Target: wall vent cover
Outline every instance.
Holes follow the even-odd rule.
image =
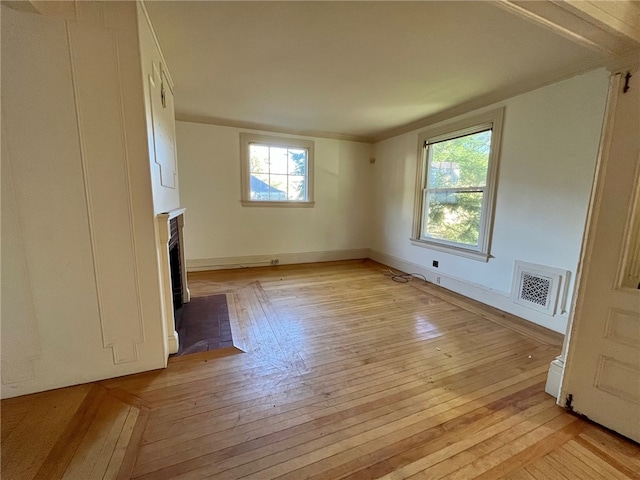
[[[554,268],[517,261],[515,263],[513,288],[512,291],[512,300],[517,304],[554,316],[556,312],[559,300],[560,288],[564,278],[566,285],[569,272]]]
[[[520,299],[524,301],[535,303],[546,308],[549,304],[551,300],[550,295],[553,284],[553,280],[550,278],[533,275],[529,273],[523,273],[520,292]]]

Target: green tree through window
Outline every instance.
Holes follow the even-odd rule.
[[[491,231],[493,220],[501,133],[504,114],[504,107],[432,126],[421,132],[418,137],[420,150],[420,155],[417,162],[414,218],[411,241],[413,245],[454,254],[477,260],[488,261],[490,257]]]
[[[426,195],[425,202],[427,215],[423,227],[422,236],[472,246],[478,246],[482,210],[485,192],[491,142],[491,129],[476,133],[434,143],[428,146],[429,162],[428,162]]]

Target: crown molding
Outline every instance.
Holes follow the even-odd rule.
[[[569,1],[548,0],[544,1],[508,0],[496,0],[495,5],[523,18],[533,22],[586,47],[609,56],[624,56],[640,49],[640,28],[636,24],[640,18],[640,9],[633,1],[623,0],[613,2]]]

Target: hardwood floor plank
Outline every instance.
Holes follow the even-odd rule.
[[[382,273],[387,268],[370,260],[309,264],[189,274],[191,295],[226,294],[236,347],[170,359],[168,368],[2,402],[2,479],[69,478],[73,480],[114,479],[310,479],[314,480],[427,478],[594,479],[638,478],[640,447],[559,408],[543,390],[549,365],[562,349],[559,335],[424,282],[395,283]],[[36,428],[43,431],[36,441],[30,441]]]
[[[131,407],[110,396],[103,402],[86,432],[84,437],[62,477],[66,480],[71,480],[85,478],[99,478],[103,476]]]
[[[572,440],[566,444],[565,449],[577,458],[578,460],[587,465],[603,478],[608,478],[626,480],[631,478],[626,475],[615,468],[608,464],[599,457],[593,454],[590,450],[586,449],[576,442]]]
[[[579,434],[585,427],[582,422],[576,422],[564,416],[562,422],[572,422],[555,431],[550,429],[551,423],[541,427],[530,433],[493,451],[490,455],[482,457],[451,475],[452,479],[463,478],[472,474],[478,479],[487,480],[497,478],[505,474],[519,469],[543,457]]]
[[[339,455],[322,465],[318,462],[307,469],[297,470],[294,474],[304,478],[341,478],[360,479],[377,478],[424,456],[438,442],[448,442],[477,431],[492,423],[532,406],[544,398],[540,393],[540,382],[526,388],[519,384],[517,392],[511,393],[512,389],[505,389],[499,392],[503,397],[466,413],[459,407],[451,411],[452,418],[439,416],[438,420],[444,421],[430,428],[424,424],[421,431],[388,444],[373,442],[367,447],[361,445],[358,449],[361,455],[357,458],[345,459],[336,466]],[[494,398],[491,394],[487,399]]]
[[[609,465],[630,478],[636,479],[640,479],[640,470],[638,467],[638,462],[631,458],[625,458],[619,454],[611,454],[603,449],[601,444],[599,445],[583,436],[581,435],[574,440],[580,445],[603,460]]]
[[[344,403],[340,397],[318,399],[322,406],[334,408],[342,405],[342,408],[369,403],[369,405],[374,405],[370,402],[380,399],[385,404],[389,402],[388,395],[391,390],[388,381],[374,387],[374,392],[379,391],[380,393],[372,395],[363,396],[359,395],[350,400],[348,396],[349,403]],[[407,388],[412,388],[418,394],[434,396],[442,392],[442,390],[436,390],[437,384],[431,384],[422,380],[418,380],[411,384],[406,384]],[[458,377],[459,384],[450,384],[450,386],[457,389],[456,393],[463,392],[467,392],[466,399],[470,400],[473,398],[468,392],[473,391],[474,385],[482,385],[483,379],[474,378],[475,383],[468,383],[463,375]],[[171,446],[168,450],[179,451],[182,449],[174,443],[177,437],[172,437],[170,445],[163,444],[163,446]],[[492,371],[488,370],[485,374],[487,378],[491,377],[496,381],[496,385],[500,385],[499,380]],[[406,388],[397,388],[397,387],[392,390],[396,396],[401,394],[406,395],[402,393]],[[238,429],[238,421],[233,423],[234,431],[243,433],[244,429]],[[423,393],[424,389],[423,385],[430,385],[430,393]],[[193,433],[185,435],[185,440],[190,441],[194,437]],[[270,422],[278,417],[271,415],[267,420]],[[510,382],[517,377],[511,377],[507,375],[507,381]],[[223,440],[224,436],[214,435],[219,441]],[[443,401],[448,399],[439,397],[438,400]],[[363,393],[369,393],[373,391],[369,389]],[[541,367],[540,372],[544,371],[545,367]],[[406,392],[411,395],[411,389]],[[449,394],[449,398],[456,394]],[[315,412],[319,414],[322,412]]]
[[[129,445],[132,444],[132,440],[136,424],[140,414],[140,409],[132,406],[129,411],[121,430],[119,436],[107,465],[105,469],[103,478],[106,480],[116,479],[119,477],[119,473],[125,462],[127,450]]]
[[[142,438],[149,416],[149,409],[146,407],[140,407],[139,412],[135,419],[135,423],[129,437],[129,441],[123,455],[122,460],[118,469],[116,478],[119,480],[125,480],[131,478],[132,474],[138,454]],[[115,471],[115,464],[113,468]]]
[[[0,478],[5,479],[29,479],[34,477],[58,440],[67,425],[71,420],[91,389],[91,385],[83,385],[72,387],[20,397],[2,401],[2,429],[4,435],[4,429],[7,419],[15,419],[11,424],[11,428],[2,441],[2,466]],[[38,435],[33,434],[38,431]]]
[[[94,420],[100,408],[107,397],[107,393],[105,389],[98,385],[94,384],[75,414],[58,439],[34,477],[36,479],[42,479],[61,478],[69,465],[72,461],[86,434]]]

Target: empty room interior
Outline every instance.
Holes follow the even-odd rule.
[[[640,465],[640,3],[633,1],[80,1],[1,0],[1,479],[439,479],[639,479]]]

